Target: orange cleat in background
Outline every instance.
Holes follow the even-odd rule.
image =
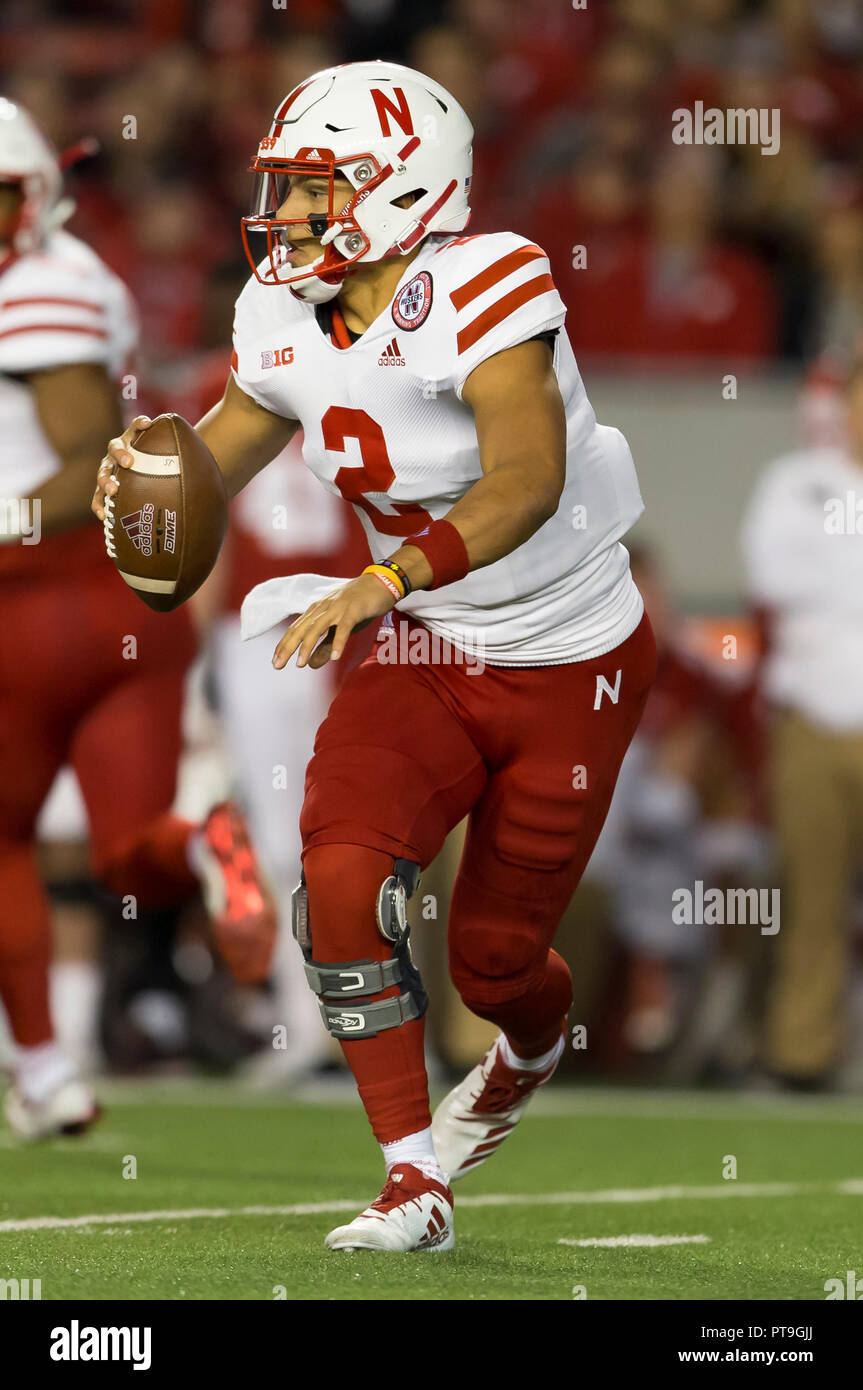
[[[216,949],[238,982],[246,984],[258,983],[267,979],[276,939],[277,917],[274,902],[258,863],[244,818],[234,803],[226,802],[212,808],[189,854],[201,882],[203,897],[210,919]]]

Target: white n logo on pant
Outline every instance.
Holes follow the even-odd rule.
[[[618,669],[616,673],[615,682],[613,688],[608,682],[603,675],[597,675],[596,682],[596,692],[594,704],[594,711],[600,709],[603,693],[607,693],[611,699],[613,704],[617,704],[619,697],[622,673],[622,669]]]

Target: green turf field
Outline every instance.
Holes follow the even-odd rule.
[[[549,1090],[496,1157],[457,1186],[455,1251],[420,1255],[330,1254],[321,1245],[326,1231],[374,1197],[382,1178],[379,1154],[360,1109],[349,1101],[301,1102],[242,1094],[218,1084],[179,1083],[173,1086],[107,1087],[108,1113],[99,1128],[83,1139],[21,1149],[0,1133],[0,1278],[42,1278],[42,1299],[272,1299],[281,1286],[288,1299],[571,1299],[577,1285],[588,1299],[824,1299],[824,1280],[863,1270],[863,1107],[851,1100],[745,1098],[641,1092]],[[589,1248],[559,1242],[634,1235],[709,1237],[708,1241],[662,1248]],[[723,1180],[728,1155],[737,1158],[737,1180]],[[122,1177],[131,1155],[137,1162],[137,1178]]]

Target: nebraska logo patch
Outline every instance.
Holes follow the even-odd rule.
[[[392,306],[392,315],[396,324],[404,331],[412,331],[418,328],[428,316],[432,303],[432,276],[426,271],[421,271],[406,285],[400,291]]]

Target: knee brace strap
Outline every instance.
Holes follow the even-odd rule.
[[[312,989],[317,995],[331,997],[342,995],[363,996],[379,993],[389,986],[400,983],[403,977],[400,961],[395,957],[381,963],[365,960],[343,963],[326,964],[308,959],[305,963],[305,974]]]
[[[424,1014],[428,1001],[424,991],[420,990],[421,1001],[411,992],[405,992],[398,996],[381,1000],[361,1000],[352,1008],[320,1002],[319,1006],[324,1024],[335,1038],[370,1038],[387,1029],[397,1027]]]
[[[292,917],[293,933],[303,952],[305,973],[312,989],[319,997],[321,1015],[326,1028],[337,1038],[375,1037],[379,1032],[423,1016],[428,1006],[428,998],[410,954],[409,931],[403,907],[418,883],[418,866],[397,859],[394,874],[387,879],[381,889],[376,908],[377,922],[382,935],[394,945],[390,960],[376,962],[369,959],[351,962],[324,963],[312,960],[307,891],[303,875],[292,897]],[[391,986],[400,984],[407,986],[399,996],[384,999],[371,998]],[[344,1002],[327,1003],[328,998],[343,1000],[347,995],[353,1007],[347,1008]]]

